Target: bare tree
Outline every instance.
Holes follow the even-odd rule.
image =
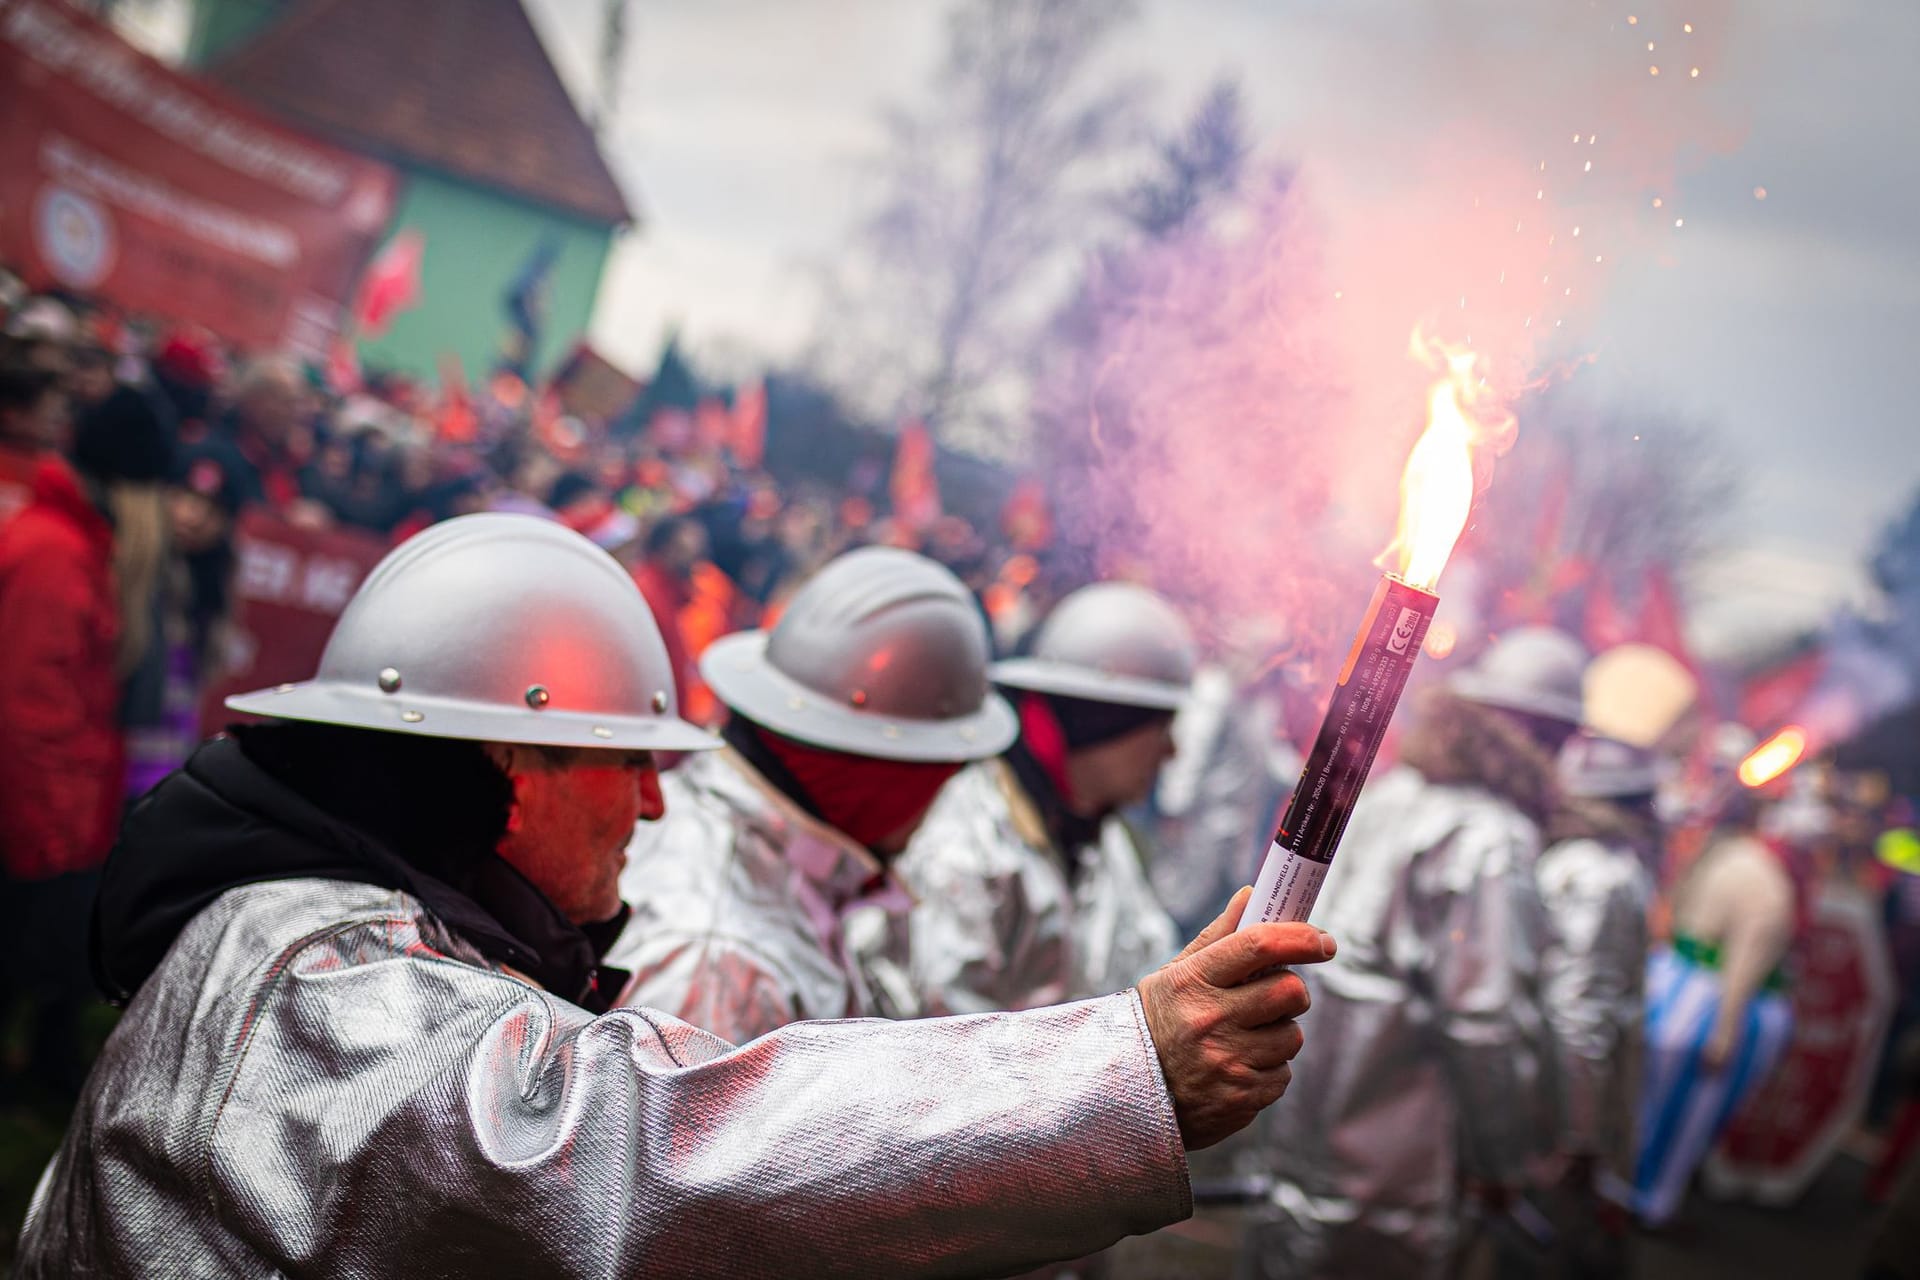
[[[885,113],[886,146],[875,165],[876,196],[831,277],[814,357],[850,403],[880,418],[920,415],[949,444],[982,452],[1012,454],[1021,441],[1033,343],[1073,283],[1079,252],[1096,238],[1102,217],[1109,216],[1119,159],[1141,134],[1134,122],[1142,88],[1137,81],[1102,73],[1098,58],[1134,8],[1111,0],[965,0],[949,14],[946,53],[925,105]]]
[[[1226,77],[1215,82],[1181,131],[1157,141],[1154,168],[1125,191],[1119,207],[1128,221],[1151,238],[1160,239],[1181,229],[1210,202],[1230,197],[1238,190],[1250,150],[1241,94],[1237,82]]]
[[[1494,613],[1547,615],[1577,631],[1593,591],[1613,591],[1620,607],[1632,610],[1650,573],[1681,577],[1717,548],[1741,485],[1741,469],[1722,435],[1703,424],[1656,411],[1597,404],[1581,399],[1563,386],[1536,396],[1520,408],[1519,445],[1501,462],[1465,545],[1488,574]]]

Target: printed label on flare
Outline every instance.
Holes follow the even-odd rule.
[[[1245,922],[1306,919],[1385,734],[1439,601],[1437,597],[1390,577],[1382,580],[1341,672],[1335,691],[1259,878]]]
[[[1330,868],[1330,864],[1295,854],[1275,842],[1270,848],[1241,924],[1256,922],[1301,922],[1308,919],[1322,884]]]

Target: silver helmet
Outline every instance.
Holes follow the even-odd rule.
[[[995,755],[1011,744],[1017,729],[1014,713],[988,682],[989,644],[984,622],[964,584],[936,562],[903,550],[873,546],[835,558],[795,594],[774,628],[731,635],[711,644],[700,661],[701,674],[720,700],[741,715],[783,736],[818,747],[898,761],[970,761]]]
[[[1589,659],[1584,647],[1570,635],[1551,627],[1522,627],[1505,634],[1470,667],[1451,676],[1449,687],[1459,696],[1473,702],[1574,725],[1584,723],[1583,678]]]
[[[1558,775],[1561,788],[1568,796],[1578,798],[1618,799],[1654,795],[1663,780],[1659,760],[1653,753],[1617,740],[1581,733],[1568,740],[1558,758]]]
[[[1135,584],[1111,582],[1085,586],[1062,599],[1042,625],[1031,656],[1005,660],[992,667],[993,680],[1000,685],[1121,705],[1176,710],[1187,695],[1196,665],[1195,644],[1189,627],[1171,605],[1155,593]]]
[[[712,736],[676,717],[671,665],[651,612],[628,574],[605,552],[556,523],[525,515],[477,514],[434,525],[389,553],[363,582],[334,627],[313,680],[234,696],[225,705],[237,711],[271,717],[471,740],[589,748],[695,750],[718,745]]]

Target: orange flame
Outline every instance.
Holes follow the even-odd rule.
[[[1759,788],[1780,777],[1800,761],[1807,748],[1807,733],[1800,725],[1790,725],[1781,729],[1749,753],[1738,766],[1737,777],[1747,788]]]
[[[1397,536],[1383,558],[1398,557],[1398,575],[1411,586],[1432,592],[1469,517],[1475,493],[1473,451],[1475,444],[1491,433],[1505,434],[1514,423],[1488,391],[1479,356],[1471,350],[1426,340],[1416,328],[1412,343],[1413,354],[1445,374],[1429,388],[1427,423],[1409,455],[1401,481],[1401,506]],[[1476,414],[1496,413],[1499,421],[1490,429]]]

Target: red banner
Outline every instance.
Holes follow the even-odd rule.
[[[241,716],[223,707],[226,696],[313,677],[332,627],[354,592],[386,552],[385,542],[368,533],[346,529],[314,530],[291,525],[257,509],[242,516],[236,538],[238,564],[234,581],[234,608],[222,673],[211,682],[201,706],[202,735],[211,735]]]
[[[198,323],[243,346],[284,348],[316,358],[325,354],[357,272],[392,214],[399,180],[391,168],[294,133],[253,110],[141,53],[104,25],[59,0],[0,0],[0,257],[37,288],[59,287],[105,299],[123,309]]]

